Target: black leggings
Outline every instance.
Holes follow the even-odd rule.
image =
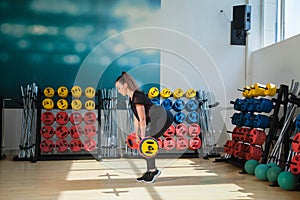
[[[149,115],[151,122],[147,125],[146,136],[150,136],[155,138],[156,139],[163,135],[164,132],[170,127],[173,122],[173,116],[171,112],[167,110],[166,111],[163,107],[156,105],[154,105],[150,108]],[[155,161],[155,157],[151,158],[147,158],[146,160],[147,164],[147,171],[153,170],[156,169]]]

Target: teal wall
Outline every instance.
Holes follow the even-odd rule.
[[[141,21],[152,17],[151,13],[160,10],[160,0],[133,0],[127,1],[115,0],[23,0],[0,0],[0,65],[1,69],[0,78],[1,82],[0,89],[0,96],[17,99],[21,99],[20,87],[35,82],[42,89],[48,86],[52,86],[56,90],[61,84],[71,88],[74,84],[79,69],[86,58],[99,44],[114,35],[137,26],[135,22],[142,24]],[[148,50],[134,50],[118,57],[110,63],[105,63],[105,57],[99,55],[99,59],[94,61],[94,65],[101,67],[105,67],[105,71],[97,84],[97,88],[113,88],[116,77],[123,71],[130,71],[141,85],[143,90],[147,91],[151,86],[158,86],[160,79],[160,50],[154,50],[149,54]],[[131,9],[137,10],[143,13],[143,15],[132,15]],[[113,48],[104,52],[117,50]]]

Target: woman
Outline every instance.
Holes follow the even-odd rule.
[[[121,72],[123,73],[116,80],[115,85],[119,93],[124,96],[129,96],[130,100],[129,100],[134,116],[134,127],[137,134],[137,138],[143,139],[148,136],[153,137],[157,139],[164,133],[173,122],[173,117],[170,111],[165,110],[163,107],[153,104],[146,94],[140,91],[138,86],[136,82],[130,75],[125,72]],[[147,171],[140,177],[136,179],[139,182],[153,183],[160,174],[161,172],[156,167],[155,162],[155,158],[147,158],[146,161],[147,167]]]

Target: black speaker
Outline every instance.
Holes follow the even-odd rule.
[[[233,6],[233,21],[232,25],[234,29],[242,29],[247,31],[250,30],[251,26],[251,6],[249,5],[240,5],[238,6]]]
[[[246,45],[246,43],[247,31],[250,30],[251,26],[251,6],[249,5],[240,5],[238,6],[234,6],[233,9],[233,20],[231,23],[231,45]]]

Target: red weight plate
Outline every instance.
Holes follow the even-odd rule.
[[[40,135],[41,134],[43,138],[49,139],[49,138],[53,137],[54,133],[55,135],[54,128],[52,126],[46,125],[42,127],[40,131]]]
[[[195,137],[196,137],[200,134],[201,130],[200,125],[195,123],[194,123],[190,125],[189,128],[188,134],[189,136],[194,138]]]
[[[192,150],[196,150],[201,148],[202,144],[202,142],[200,138],[196,137],[197,138],[190,138],[189,141],[189,149]]]
[[[96,114],[93,112],[88,112],[84,114],[84,122],[87,124],[94,124],[97,120]]]
[[[95,126],[91,124],[87,124],[84,128],[84,135],[89,138],[93,138],[96,134],[96,128]]]
[[[176,149],[179,150],[186,150],[189,146],[188,139],[184,137],[179,137],[178,139],[177,137],[176,144]]]
[[[80,137],[83,133],[83,131],[81,127],[77,125],[74,125],[70,127],[70,136],[75,139],[81,138]]]
[[[176,131],[176,136],[179,137],[185,137],[188,133],[188,128],[186,124],[182,123],[180,124],[178,124],[175,129]]]
[[[68,121],[69,121],[67,112],[65,112],[61,111],[57,113],[56,116],[56,122],[60,125],[64,125],[68,123]]]
[[[70,116],[70,122],[74,125],[78,125],[82,123],[83,119],[82,115],[80,114],[82,113],[76,112],[74,114],[73,112]]]
[[[176,142],[175,138],[171,137],[168,137],[164,139],[163,142],[163,148],[168,151],[174,149],[176,146]]]
[[[55,145],[52,140],[47,139],[42,141],[41,140],[40,147],[41,151],[47,153],[52,151],[55,146]]]
[[[67,126],[61,125],[57,127],[56,130],[56,136],[61,139],[63,139],[67,137],[68,135],[68,130]]]
[[[300,132],[296,134],[293,139],[292,144],[292,150],[297,153],[300,153]]]
[[[89,152],[94,151],[96,148],[96,141],[93,139],[86,139],[84,142],[84,149]]]
[[[57,140],[55,144],[57,152],[58,151],[59,152],[63,152],[67,150],[69,146],[68,142],[66,140],[62,139],[58,140]]]
[[[41,122],[46,125],[50,125],[54,123],[55,119],[54,114],[51,112],[44,112],[41,116]]]
[[[137,139],[136,134],[137,133],[133,132],[129,134],[126,139],[126,142],[129,148],[134,149],[138,149],[139,147],[139,143]]]
[[[81,151],[83,147],[83,143],[80,141],[82,140],[74,139],[70,141],[70,147],[71,151],[76,152],[77,152]]]
[[[174,135],[175,135],[175,128],[173,124],[164,132],[163,136],[166,137],[170,137]]]

